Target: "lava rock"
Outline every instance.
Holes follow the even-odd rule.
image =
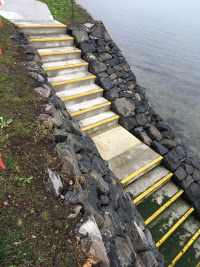
[[[98,78],[107,78],[108,76],[109,75],[105,72],[101,72],[103,73],[98,73]]]
[[[158,129],[152,124],[149,124],[151,125],[146,128],[148,129],[146,129],[148,134],[151,139],[158,141],[158,142],[162,140],[162,136]]]
[[[119,88],[115,87],[109,90],[105,91],[104,96],[104,97],[110,101],[112,101],[117,98],[119,98],[119,90],[120,92]]]
[[[161,144],[170,149],[172,149],[176,147],[176,142],[170,139],[163,139],[160,141],[160,145]]]
[[[187,199],[191,202],[193,202],[197,199],[200,198],[200,186],[196,183],[192,183],[185,191],[185,195]]]
[[[96,56],[92,53],[86,53],[83,57],[84,60],[90,63],[96,61],[97,60]]]
[[[74,30],[72,33],[73,36],[76,44],[83,43],[81,42],[89,41],[88,33],[87,32],[78,30]]]
[[[106,61],[112,59],[112,56],[108,53],[101,53],[99,56],[99,57],[102,61]]]
[[[110,59],[108,62],[108,65],[111,67],[115,66],[119,64],[119,62],[116,58],[112,58],[114,59]]]
[[[192,166],[188,164],[184,164],[183,166],[187,173],[188,174],[190,175],[193,174],[194,169],[193,168]]]
[[[135,128],[137,127],[137,123],[135,119],[136,118],[130,117],[126,118],[120,118],[119,123],[121,125],[126,129],[129,131],[131,131]]]
[[[153,141],[152,143],[152,147],[155,151],[161,155],[166,155],[164,154],[168,153],[169,150],[158,142],[157,141]]]
[[[137,113],[135,117],[137,122],[139,126],[144,126],[147,122],[147,118],[145,114],[143,113],[139,113],[138,115]]]
[[[146,251],[139,254],[139,256],[140,256],[143,263],[144,263],[145,267],[150,267],[154,266],[155,267],[159,267],[158,263],[152,251]]]
[[[200,179],[200,170],[196,169],[194,169],[193,177],[194,181],[198,181],[199,183]]]
[[[175,172],[174,175],[174,177],[173,177],[176,182],[179,183],[185,179],[187,175],[187,174],[184,169],[180,166]]]
[[[194,182],[191,176],[189,174],[180,184],[181,188],[185,190]]]
[[[113,83],[111,79],[109,78],[100,78],[99,81],[99,85],[104,89],[108,90],[113,88]]]
[[[96,49],[95,49],[94,45],[88,42],[84,42],[80,44],[79,47],[82,51],[83,55],[87,54],[88,53],[94,53]]]
[[[42,84],[45,82],[45,79],[39,74],[35,72],[30,72],[28,73],[29,75],[30,76],[37,81]]]
[[[115,99],[112,104],[113,110],[118,114],[124,117],[134,116],[135,114],[135,105],[133,101],[133,100],[125,98],[117,98],[119,99]]]
[[[112,41],[112,39],[106,30],[105,32],[104,30],[103,35],[103,39],[107,42]]]
[[[133,134],[137,137],[144,143],[149,146],[151,146],[152,141],[151,139],[147,134],[142,127],[139,127],[133,130]]]
[[[100,61],[96,61],[92,62],[89,66],[89,71],[93,73],[94,74],[98,74],[98,73],[106,71],[107,69],[106,65],[102,62]]]
[[[168,169],[173,172],[177,170],[180,166],[180,162],[179,157],[175,149],[173,149],[164,156],[164,161],[163,159],[164,164],[166,167]]]

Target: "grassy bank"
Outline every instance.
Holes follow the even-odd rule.
[[[65,24],[78,23],[82,23],[91,22],[94,20],[93,19],[89,13],[83,8],[74,1],[76,0],[73,0],[74,6],[74,18],[73,20],[72,11],[72,7],[71,0],[61,0],[57,1],[53,0],[40,0],[43,2],[47,4],[51,12],[55,19]]]
[[[0,45],[2,49],[2,54],[0,57],[0,153],[6,169],[0,169],[0,266],[11,267],[38,266],[78,266],[81,255],[73,230],[76,223],[80,218],[70,220],[66,218],[71,212],[70,208],[65,206],[57,201],[51,194],[47,193],[45,186],[47,164],[56,167],[58,164],[53,152],[54,144],[54,139],[51,129],[45,127],[42,123],[37,120],[38,116],[44,111],[41,108],[41,100],[34,94],[32,89],[39,86],[36,82],[30,78],[24,65],[25,59],[23,49],[13,48],[13,42],[8,37],[16,32],[15,26],[8,21],[2,18],[3,27],[0,27]]]

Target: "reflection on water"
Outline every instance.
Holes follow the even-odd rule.
[[[176,130],[177,134],[183,138],[184,142],[193,154],[200,156],[200,51],[200,18],[199,14],[200,6],[200,1],[196,0],[187,1],[187,0],[116,0],[78,0],[77,2],[86,7],[95,19],[102,20],[108,29],[113,39],[118,45],[123,52],[137,77],[139,84],[147,88],[147,93],[155,110]]]

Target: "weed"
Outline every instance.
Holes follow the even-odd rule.
[[[16,180],[20,181],[26,184],[26,183],[29,184],[32,182],[33,178],[34,177],[31,177],[27,178],[16,178]]]
[[[51,126],[50,128],[48,127],[44,124],[38,121],[36,121],[32,126],[33,131],[34,129],[34,134],[33,139],[34,137],[34,141],[37,145],[38,142],[51,135],[52,134],[52,130]]]

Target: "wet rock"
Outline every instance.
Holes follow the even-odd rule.
[[[192,166],[188,164],[184,164],[183,166],[187,173],[188,174],[190,175],[193,174],[194,169],[193,168]]]
[[[89,71],[93,73],[94,74],[98,74],[98,73],[106,71],[107,67],[106,66],[103,62],[99,61],[95,61],[91,63],[89,67]]]
[[[193,178],[195,182],[198,181],[199,183],[200,179],[200,170],[196,169],[194,169]]]
[[[88,42],[84,42],[80,44],[79,47],[82,51],[83,55],[87,54],[88,53],[94,53],[96,49],[95,48],[93,44]]]
[[[169,126],[166,122],[162,121],[158,121],[156,124],[156,127],[161,131],[168,131],[170,127]]]
[[[118,114],[124,117],[134,116],[135,114],[135,105],[133,101],[133,100],[125,98],[117,98],[119,99],[115,99],[112,104],[113,110]]]
[[[161,144],[166,147],[170,149],[172,149],[176,147],[176,142],[170,139],[163,139],[160,141],[160,145]]]
[[[180,161],[183,161],[187,155],[186,152],[185,148],[183,146],[179,146],[176,148],[176,152],[178,156]]]
[[[152,141],[151,139],[143,129],[144,128],[140,127],[135,129],[134,128],[133,134],[137,137],[144,143],[149,146],[151,146]]]
[[[93,216],[90,216],[86,222],[80,227],[79,232],[81,234],[88,237],[81,239],[81,247],[85,254],[90,258],[96,260],[96,263],[103,263],[105,267],[109,265],[109,261],[108,257],[100,231]]]
[[[169,150],[158,142],[157,141],[153,141],[152,143],[152,147],[155,151],[161,155],[166,155],[164,154],[168,153]]]
[[[47,170],[49,178],[47,183],[46,184],[46,185],[48,192],[52,193],[57,197],[58,197],[62,194],[63,188],[63,184],[59,175],[57,172],[53,172],[50,168],[47,168]]]
[[[192,183],[189,187],[185,192],[185,195],[190,202],[194,202],[197,198],[200,198],[200,186],[196,183]]]
[[[111,79],[109,78],[100,78],[99,83],[100,86],[104,89],[108,90],[113,88],[113,84]]]
[[[139,113],[138,115],[137,113],[135,117],[137,122],[139,126],[144,126],[147,122],[147,118],[145,114],[143,113]]]
[[[141,95],[142,97],[145,93],[145,88],[142,87],[138,85],[135,86],[135,91]]]
[[[158,142],[162,140],[162,136],[158,129],[152,124],[149,124],[151,125],[146,128],[148,129],[146,129],[148,134],[151,139],[158,141]]]
[[[187,175],[187,174],[184,169],[180,166],[175,172],[174,175],[174,180],[178,183],[179,183],[185,179]]]
[[[177,170],[180,166],[180,162],[179,157],[175,149],[172,150],[165,155],[164,158],[163,162],[167,169],[168,169],[173,172]]]
[[[189,174],[180,184],[181,188],[185,190],[193,183],[193,180],[191,176]]]
[[[76,44],[78,44],[89,40],[88,33],[86,31],[74,30],[72,33]]]

